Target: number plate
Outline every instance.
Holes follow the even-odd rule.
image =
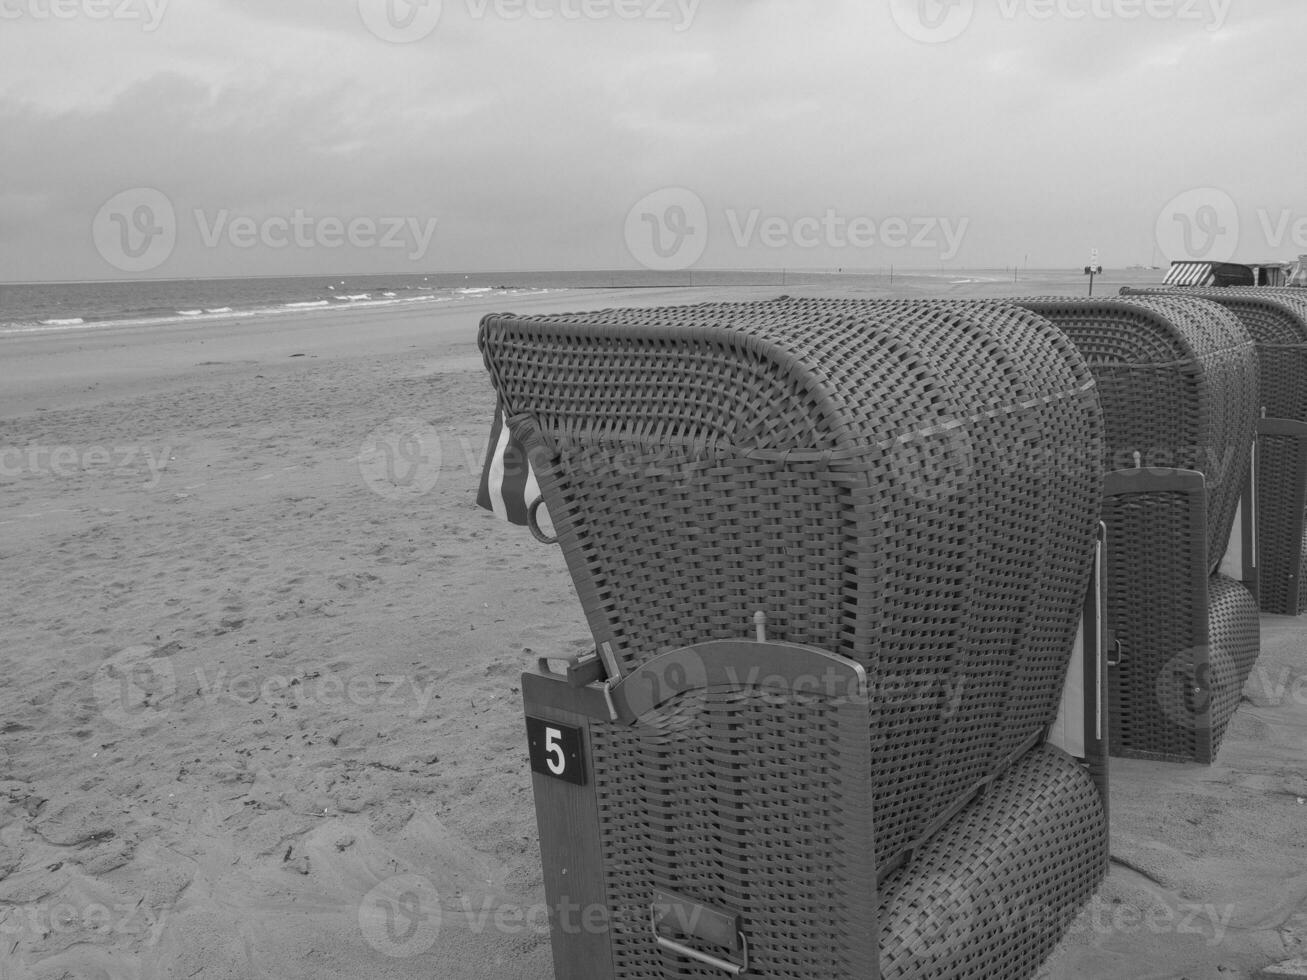
[[[529,748],[530,765],[533,771],[578,785],[585,785],[587,781],[583,753],[582,729],[527,716],[526,720]]]

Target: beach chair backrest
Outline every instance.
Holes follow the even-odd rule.
[[[489,316],[482,322],[480,344],[509,425],[526,446],[589,625],[612,673],[625,676],[670,650],[744,636],[760,611],[770,639],[828,650],[865,670],[869,680],[871,789],[875,813],[875,872],[881,878],[1017,757],[1040,741],[1056,716],[1093,551],[1102,488],[1097,450],[1101,424],[1091,374],[1064,337],[1039,316],[991,305],[974,310],[929,303],[819,309],[799,301],[604,311],[551,317]],[[691,827],[703,802],[663,795],[656,774],[667,758],[647,733],[697,730],[711,743],[716,707],[687,701],[670,705],[646,730],[598,732],[595,754],[623,767],[612,806],[639,829],[649,798],[657,797],[663,818]],[[713,781],[710,746],[699,779]]]
[[[1070,298],[1020,298],[1013,301],[1050,319],[1078,346],[1094,373],[1103,407],[1105,439],[1105,472],[1139,467],[1193,470],[1202,473],[1207,484],[1207,559],[1213,569],[1225,553],[1241,498],[1247,485],[1258,402],[1256,351],[1252,341],[1235,316],[1216,304],[1189,296]]]

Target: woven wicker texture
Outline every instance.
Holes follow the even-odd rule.
[[[1202,557],[1203,529],[1195,524],[1188,494],[1158,491],[1106,497],[1103,514],[1110,530],[1105,592],[1108,616],[1120,645],[1120,666],[1109,671],[1110,733],[1113,753],[1182,761],[1212,762],[1259,651],[1259,625],[1255,600],[1243,586],[1219,575],[1209,577]]]
[[[1258,534],[1258,585],[1261,608],[1266,612],[1295,616],[1307,610],[1307,515],[1304,511],[1302,477],[1307,449],[1300,440],[1291,436],[1264,434],[1259,436],[1257,460]]]
[[[1307,609],[1307,571],[1299,577],[1298,590],[1298,596],[1296,608],[1298,614]],[[1303,568],[1307,570],[1307,520],[1305,518],[1301,549],[1301,553],[1303,557]],[[1296,454],[1302,452],[1301,446],[1295,443],[1294,450]]]
[[[755,610],[766,611],[772,638],[827,648],[862,663],[873,681],[872,766],[878,873],[883,876],[1040,734],[1055,715],[1092,546],[1102,474],[1082,448],[1099,439],[1100,425],[1091,377],[1076,353],[1047,321],[1015,311],[904,304],[819,309],[812,304],[777,302],[616,311],[547,318],[486,317],[480,343],[513,427],[538,434],[544,448],[536,471],[592,631],[629,668],[665,649],[741,635]],[[666,761],[643,762],[636,752],[626,783],[639,800],[666,776]],[[712,795],[679,794],[680,820],[692,827]]]
[[[1111,469],[1132,468],[1136,451],[1142,465],[1200,470],[1206,478],[1206,524],[1196,524],[1189,495],[1180,492],[1131,493],[1105,499],[1103,513],[1108,529],[1106,612],[1121,648],[1121,665],[1110,672],[1112,750],[1115,754],[1212,762],[1260,645],[1255,601],[1241,585],[1210,575],[1224,554],[1247,475],[1257,398],[1256,352],[1250,337],[1233,315],[1215,303],[1188,296],[1091,300],[1043,299],[1017,301],[1057,322],[1080,347],[1099,382],[1108,451],[1104,465]]]
[[[886,881],[881,896],[881,976],[887,980],[902,978],[960,979],[1032,977],[1103,877],[1108,865],[1106,822],[1101,799],[1084,769],[1057,750],[1046,746],[1022,759],[981,799],[971,804],[915,855],[912,864]]]
[[[980,618],[963,648],[972,664],[964,681],[957,673],[947,685],[953,732],[940,738],[935,765],[953,767],[953,779],[944,774],[944,785],[963,784],[988,752],[983,714],[1002,710],[1006,720],[994,758],[1005,761],[1028,745],[1031,734],[1048,724],[1049,692],[1061,685],[1063,656],[1076,626],[1060,612],[1073,605],[1082,588],[1076,579],[1056,574],[1016,588],[1036,590],[1030,602],[1025,650],[1006,649],[999,638],[1020,610],[1013,602],[1014,552],[1043,551],[1049,569],[1077,568],[1082,559],[1078,540],[1069,536],[1044,538],[1023,522],[1035,512],[1015,513],[1010,502],[1028,497],[1033,481],[1081,479],[1098,459],[1103,440],[1095,433],[1081,441],[1059,438],[1056,431],[1026,431],[1020,444],[985,466],[970,444],[975,424],[928,436],[926,447],[910,441],[894,458],[895,478],[905,478],[911,494],[943,497],[964,494],[974,511],[981,546],[973,565],[977,580],[966,614]],[[590,321],[640,325],[682,322],[697,311],[712,317],[725,308],[753,323],[779,324],[902,321],[905,317],[926,332],[921,343],[958,375],[957,398],[983,407],[973,414],[992,412],[995,393],[983,359],[973,359],[966,349],[948,350],[959,323],[984,330],[987,344],[1018,368],[1018,377],[1047,378],[1050,346],[1078,385],[1092,380],[1076,347],[1038,315],[1003,304],[938,300],[784,299],[769,303],[713,307],[604,311]],[[942,478],[932,476],[920,455],[942,450],[950,464],[959,463],[960,471],[949,470]],[[900,688],[919,685],[923,677],[910,659],[892,674]],[[986,591],[987,575],[1002,576],[1005,583],[996,591]],[[989,648],[988,663],[969,653],[974,648],[981,657]]]
[[[1216,302],[1237,316],[1256,343],[1259,361],[1260,401],[1267,417],[1307,421],[1307,290],[1248,288],[1191,289],[1151,288],[1122,290],[1123,295],[1167,295],[1194,296]],[[1290,436],[1265,435],[1259,438],[1258,471],[1258,513],[1259,597],[1263,611],[1296,616],[1307,607],[1307,576],[1303,576],[1305,554],[1302,544],[1305,524],[1301,501],[1302,445]]]
[[[1214,303],[1186,297],[1159,296],[1082,299],[1060,297],[1011,300],[1047,317],[1064,330],[1085,356],[1096,378],[1103,409],[1108,470],[1132,468],[1136,451],[1143,467],[1172,467],[1197,470],[1206,477],[1208,493],[1207,556],[1214,569],[1226,551],[1234,519],[1247,478],[1258,407],[1257,362],[1255,344],[1234,315]]]
[[[867,959],[878,955],[883,978],[1023,978],[1032,977],[1108,870],[1107,829],[1103,802],[1085,768],[1048,745],[1028,753],[883,882],[876,931],[868,929],[869,912],[840,898],[861,866],[841,839],[840,771],[844,761],[818,698],[800,698],[784,705],[736,698],[710,699],[706,710],[695,710],[692,728],[668,734],[628,728],[611,730],[594,762],[608,806],[602,829],[616,976],[654,980],[715,980],[721,973],[657,947],[647,929],[650,886],[693,894],[696,900],[740,913],[746,927],[752,975],[782,980],[865,977]],[[665,771],[677,774],[647,785],[634,777],[631,756],[660,757]],[[691,791],[716,801],[693,826],[679,820],[681,799]],[[731,727],[730,753],[710,737],[718,725]],[[727,960],[732,951],[699,943],[697,948]],[[777,730],[785,732],[784,754],[776,756]],[[859,936],[873,945],[851,948],[848,936]]]
[[[720,973],[659,949],[648,929],[651,888],[665,888],[739,915],[745,924],[753,975],[780,978],[859,977],[875,956],[875,934],[867,926],[874,912],[875,870],[855,832],[872,818],[864,800],[849,799],[846,773],[867,765],[870,744],[846,745],[839,740],[829,699],[804,694],[784,699],[718,693],[684,698],[654,726],[599,725],[592,730],[595,784],[602,810],[600,833],[616,975],[621,978],[720,977]],[[703,951],[729,960],[731,951],[698,943]]]
[[[1209,634],[1208,638],[1210,739],[1212,759],[1216,756],[1230,719],[1241,702],[1243,687],[1260,653],[1260,624],[1257,605],[1248,591],[1241,584],[1221,575],[1215,575],[1209,581]]]

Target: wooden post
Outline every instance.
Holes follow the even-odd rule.
[[[560,980],[615,980],[604,878],[590,728],[594,716],[567,709],[561,705],[584,694],[556,676],[537,671],[523,674],[522,690],[531,746],[534,794],[555,973]],[[579,750],[565,753],[559,746],[571,743],[573,736],[579,736]],[[536,760],[546,763],[537,768]]]

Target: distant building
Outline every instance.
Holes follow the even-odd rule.
[[[1190,287],[1235,286],[1279,286],[1288,284],[1290,280],[1290,270],[1296,267],[1284,262],[1238,263],[1191,261],[1177,261],[1172,263],[1164,281],[1164,285]],[[1304,265],[1300,258],[1299,267]]]

